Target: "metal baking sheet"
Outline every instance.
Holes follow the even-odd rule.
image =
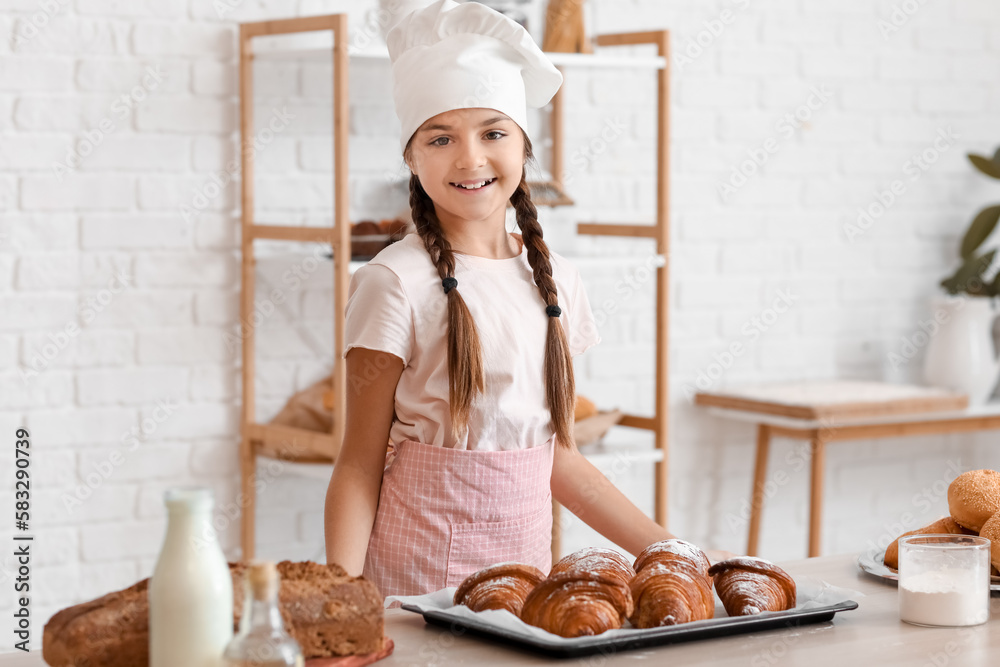
[[[603,638],[599,635],[566,640],[558,637],[551,641],[491,624],[477,619],[463,618],[435,610],[424,610],[403,603],[402,608],[422,615],[427,623],[454,629],[463,629],[475,635],[556,658],[570,658],[614,651],[623,651],[690,641],[716,638],[774,629],[779,629],[829,621],[839,612],[856,609],[859,605],[851,599],[832,605],[801,610],[769,612],[751,616],[725,617],[643,630],[632,630],[627,633]]]

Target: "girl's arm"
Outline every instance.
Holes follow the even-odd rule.
[[[362,574],[369,539],[377,509],[390,428],[393,420],[395,390],[403,368],[403,360],[389,353],[357,347],[349,351],[346,358],[346,419],[344,439],[332,475],[325,502],[325,537],[327,562],[340,564],[352,577]]]
[[[570,449],[556,444],[555,450],[551,486],[554,498],[561,504],[599,533],[633,555],[637,555],[647,546],[655,542],[676,537],[645,514],[637,507],[588,460],[574,446]],[[708,551],[707,555],[713,562],[731,557],[730,552]]]

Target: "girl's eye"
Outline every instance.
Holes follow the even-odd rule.
[[[446,142],[448,141],[448,137],[438,137],[438,138],[432,141],[430,145],[443,146],[447,144],[441,142]]]
[[[486,136],[489,139],[496,140],[506,136],[503,132],[496,130],[492,130],[487,133]]]

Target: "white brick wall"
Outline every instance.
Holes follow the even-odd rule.
[[[37,25],[38,0],[0,2],[0,87],[0,434],[26,425],[34,437],[35,640],[53,611],[149,576],[164,532],[163,491],[176,483],[201,483],[214,488],[218,505],[234,504],[238,491],[239,349],[225,338],[238,331],[239,223],[236,21],[344,11],[360,27],[374,0],[235,1],[224,13],[208,0],[58,0],[44,25]],[[671,529],[705,546],[740,551],[745,543],[753,432],[749,426],[711,420],[686,400],[684,390],[734,342],[745,346],[723,378],[731,382],[832,375],[917,381],[921,359],[891,370],[886,355],[928,315],[937,281],[953,269],[957,242],[975,211],[996,199],[996,187],[976,175],[963,158],[966,151],[991,152],[1000,141],[1000,9],[993,0],[928,3],[884,37],[877,22],[889,19],[894,2],[793,0],[753,3],[641,0],[593,0],[594,22],[600,32],[669,27],[676,56],[672,97]],[[647,242],[575,237],[573,223],[591,220],[649,221],[654,212],[652,78],[647,72],[568,71],[566,89],[567,170],[577,207],[540,211],[552,248],[577,259],[605,340],[578,363],[579,390],[603,405],[647,414],[652,408],[653,319],[649,284],[625,299],[613,286],[636,267],[583,260],[584,255],[649,255]],[[1000,465],[994,434],[835,444],[829,448],[825,552],[856,552],[875,542],[907,511],[924,521],[944,511],[943,501],[921,515],[912,496],[945,476],[950,460],[966,468]],[[292,119],[270,138],[258,133],[257,216],[266,221],[323,224],[331,209],[330,65],[320,62],[262,62],[256,77],[258,132],[283,109]],[[285,297],[258,333],[257,411],[263,421],[332,366],[330,264],[288,255],[284,245],[258,264],[259,286]],[[407,204],[385,63],[368,63],[351,70],[351,218],[396,217]],[[258,552],[274,558],[323,558],[322,509],[330,467],[284,466],[269,478],[259,501]],[[762,535],[762,555],[779,560],[805,554],[807,479],[799,442],[776,440],[769,479],[781,481],[768,501]],[[950,125],[959,139],[862,237],[849,242],[842,228],[895,179],[906,179],[902,164]],[[718,189],[740,163],[772,137],[779,149],[725,202]],[[652,470],[641,464],[607,472],[648,512],[652,507]],[[798,298],[789,312],[756,338],[743,329],[786,287]],[[135,432],[139,446],[93,489],[86,478]],[[566,548],[606,543],[576,519],[566,516]],[[780,126],[825,85],[830,97],[786,136]],[[220,537],[230,559],[238,556],[238,525],[226,519]],[[625,129],[596,152],[593,141],[611,123]],[[704,31],[728,8],[735,18],[716,35]],[[536,152],[545,169],[544,137],[535,137]],[[66,497],[90,493],[70,512]],[[14,498],[3,490],[0,507],[9,508]]]

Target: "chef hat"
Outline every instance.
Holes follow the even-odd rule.
[[[562,75],[547,58],[525,29],[513,20],[478,2],[457,3],[453,0],[438,0],[405,16],[389,32],[386,39],[392,65],[394,103],[401,125],[401,148],[405,149],[406,144],[423,122],[442,112],[465,108],[491,108],[506,114],[527,133],[527,107],[536,108],[546,105],[562,83]]]

